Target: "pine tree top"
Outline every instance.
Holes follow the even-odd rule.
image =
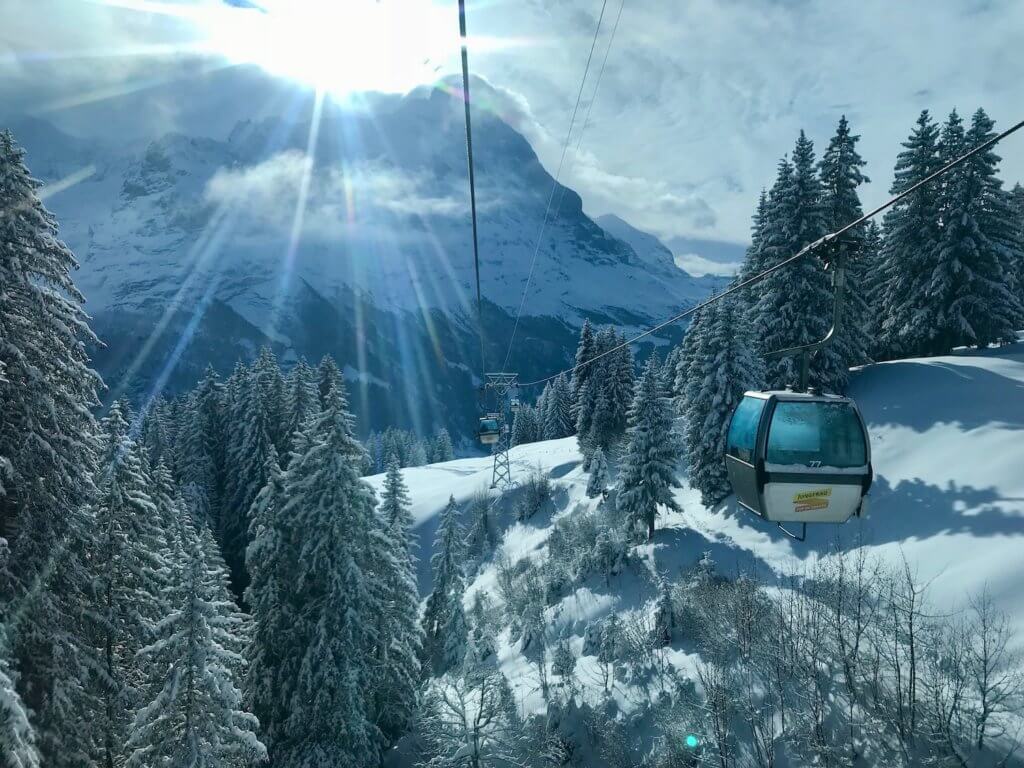
[[[388,529],[403,536],[407,535],[412,523],[409,507],[411,503],[407,485],[404,481],[397,457],[393,453],[389,459],[381,497],[381,511],[384,517],[384,522]]]
[[[860,217],[863,211],[856,191],[857,187],[871,180],[860,170],[867,164],[856,151],[856,144],[860,141],[860,136],[852,134],[845,116],[843,116],[820,162],[820,172],[826,198],[825,205],[829,229],[834,229]]]

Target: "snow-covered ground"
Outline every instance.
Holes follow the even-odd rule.
[[[895,564],[904,556],[923,581],[930,581],[930,597],[938,608],[953,610],[962,607],[968,595],[987,585],[998,605],[1009,614],[1020,638],[1024,636],[1024,488],[1024,342],[1000,349],[877,364],[855,372],[851,389],[869,425],[876,476],[868,518],[838,526],[822,525],[809,530],[806,543],[793,541],[774,528],[735,509],[731,501],[711,510],[702,506],[697,492],[685,486],[676,493],[683,512],[660,517],[654,543],[637,548],[638,563],[610,581],[590,580],[548,610],[548,623],[555,636],[570,635],[578,653],[587,623],[610,612],[635,609],[654,599],[653,583],[643,571],[648,568],[673,578],[708,551],[723,572],[756,570],[762,580],[827,554],[833,546],[850,547],[861,541],[875,554]],[[420,587],[429,590],[429,555],[437,518],[451,494],[460,503],[491,483],[491,458],[475,458],[404,470],[420,538]],[[521,479],[539,465],[558,485],[556,517],[594,507],[584,492],[587,476],[581,469],[575,438],[519,446],[512,451],[513,475]],[[552,517],[540,515],[526,522],[500,521],[506,532],[501,547],[511,560],[544,555]],[[535,673],[514,646],[500,637],[499,656],[504,673],[516,687],[526,706],[541,704]],[[466,592],[467,608],[475,592],[484,589],[496,596],[494,565],[485,563]],[[672,662],[685,669],[690,661],[679,651]],[[581,678],[585,679],[589,656],[580,659]],[[369,478],[379,488],[382,477]]]

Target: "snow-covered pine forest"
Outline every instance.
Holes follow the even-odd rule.
[[[764,352],[817,339],[828,329],[830,288],[822,266],[811,258],[775,274],[748,294],[712,305],[694,319],[681,345],[637,363],[627,347],[551,381],[511,426],[519,455],[538,460],[510,492],[443,493],[432,548],[417,548],[417,494],[439,488],[408,481],[422,471],[465,475],[447,432],[422,437],[392,429],[360,441],[340,367],[332,358],[283,370],[269,348],[222,380],[211,371],[181,398],[103,402],[108,388],[90,368],[89,351],[96,343],[73,280],[75,258],[62,242],[13,135],[0,133],[0,688],[0,766],[295,766],[582,766],[1011,765],[1018,757],[1023,686],[1018,625],[985,588],[959,597],[963,610],[937,608],[914,562],[847,545],[768,575],[697,555],[671,572],[656,565],[691,518],[729,516],[722,452],[730,411],[745,389],[792,382],[792,361],[763,362]],[[848,387],[852,366],[1013,343],[1024,324],[1024,190],[1005,191],[991,150],[915,194],[857,235],[848,325],[813,367],[815,384],[837,392]],[[757,203],[743,276],[755,274],[861,213],[857,189],[866,179],[855,133],[844,117],[820,157],[802,132]],[[980,109],[966,122],[954,112],[942,125],[923,112],[896,159],[896,192],[993,134],[993,121]],[[577,364],[622,343],[619,331],[585,324],[580,335]],[[609,592],[651,597],[629,611],[600,610]],[[546,451],[566,462],[540,462]]]

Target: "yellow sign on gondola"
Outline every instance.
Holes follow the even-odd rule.
[[[829,498],[832,493],[832,487],[801,492],[794,495],[792,500],[794,505],[794,512],[807,512],[825,509],[829,508]]]

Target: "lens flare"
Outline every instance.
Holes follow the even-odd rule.
[[[409,0],[401,3],[366,0],[265,0],[256,7],[230,8],[202,20],[210,48],[234,61],[254,63],[275,74],[309,84],[341,98],[360,91],[403,92],[437,79],[457,49],[457,32],[449,9],[440,8],[428,0]]]

